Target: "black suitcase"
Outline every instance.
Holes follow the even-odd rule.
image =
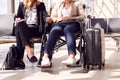
[[[93,66],[98,66],[99,68],[100,69],[101,69],[103,65],[104,68],[104,66],[105,62],[104,64],[105,60],[105,52],[104,37],[104,30],[97,28],[88,28],[86,31],[86,58],[85,62],[86,60],[86,65],[87,69],[92,68],[93,70]]]

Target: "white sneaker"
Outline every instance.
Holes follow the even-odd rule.
[[[69,58],[61,62],[63,65],[71,65],[76,64],[76,60],[71,58]]]
[[[50,66],[50,62],[49,58],[44,58],[43,56],[41,63],[42,68],[43,67],[47,67]]]

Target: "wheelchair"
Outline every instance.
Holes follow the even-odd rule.
[[[81,67],[85,68],[86,66],[86,58],[85,60],[86,56],[85,58],[86,51],[85,47],[86,49],[85,35],[86,25],[86,21],[81,20],[77,20],[80,25],[79,27],[81,27],[81,30],[79,31],[74,35],[76,41],[77,39],[78,41],[78,45],[76,45],[76,49],[80,55],[79,54],[79,59],[77,61],[75,66],[66,66],[69,67]],[[47,68],[49,67],[42,67],[41,64],[42,58],[44,54],[44,50],[48,36],[51,28],[49,28],[53,25],[51,24],[45,23],[44,29],[43,33],[44,32],[41,39],[40,55],[39,60],[37,66],[37,67],[42,68]],[[51,62],[54,52],[54,50],[59,51],[57,50],[66,44],[66,40],[60,37],[56,44],[56,45],[52,53],[51,54],[53,55],[49,55],[49,58]],[[83,4],[83,8],[86,13],[86,6],[87,5]],[[52,67],[52,63],[51,66],[49,68]]]
[[[76,41],[77,39],[78,41],[78,45],[76,46],[76,50],[79,52],[80,56],[78,57],[81,57],[77,60],[76,65],[72,66],[72,65],[66,67],[78,67],[76,66],[80,67],[81,65],[84,66],[84,62],[85,62],[83,59],[83,53],[86,53],[84,52],[85,50],[85,43],[84,45],[85,42],[84,37],[85,39],[84,35],[85,31],[85,25],[84,21],[80,20],[82,21],[78,21],[79,24],[81,28],[80,29],[82,30],[78,31],[74,36]],[[52,67],[52,63],[50,67],[42,67],[41,64],[42,58],[44,54],[44,49],[46,44],[47,38],[48,38],[50,29],[47,29],[51,27],[51,24],[47,24],[47,22],[44,28],[46,28],[44,30],[44,34],[42,35],[41,44],[40,55],[39,60],[37,66],[37,67],[44,68],[48,68]],[[62,35],[59,39],[56,44],[55,48],[53,49],[57,51],[58,51],[58,49],[66,44],[66,40],[62,38],[60,38],[64,35]],[[53,51],[49,57],[50,60],[52,60],[52,57],[54,53],[54,51]]]

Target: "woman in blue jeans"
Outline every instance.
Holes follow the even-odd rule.
[[[83,8],[80,2],[72,0],[65,0],[59,4],[56,5],[53,10],[51,16],[52,19],[55,24],[52,29],[51,28],[50,34],[48,39],[44,50],[44,54],[42,58],[41,65],[43,67],[49,67],[51,63],[51,62],[48,57],[50,55],[51,55],[52,52],[55,46],[58,39],[61,35],[62,34],[64,33],[67,45],[69,57],[66,60],[62,61],[62,64],[66,65],[70,65],[75,63],[76,62],[75,58],[76,52],[76,44],[75,40],[74,35],[76,32],[80,31],[79,23],[75,20],[79,20],[83,19],[83,21],[85,17],[84,13]],[[70,21],[72,20],[74,22],[69,23],[64,25],[60,24],[61,22]]]

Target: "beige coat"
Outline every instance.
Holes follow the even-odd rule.
[[[73,17],[75,19],[85,19],[84,9],[83,8],[82,4],[78,1],[72,1],[72,8],[70,17]],[[62,15],[62,10],[64,6],[64,0],[63,2],[56,4],[57,5],[53,8],[51,16],[52,20],[55,22],[61,21]]]

